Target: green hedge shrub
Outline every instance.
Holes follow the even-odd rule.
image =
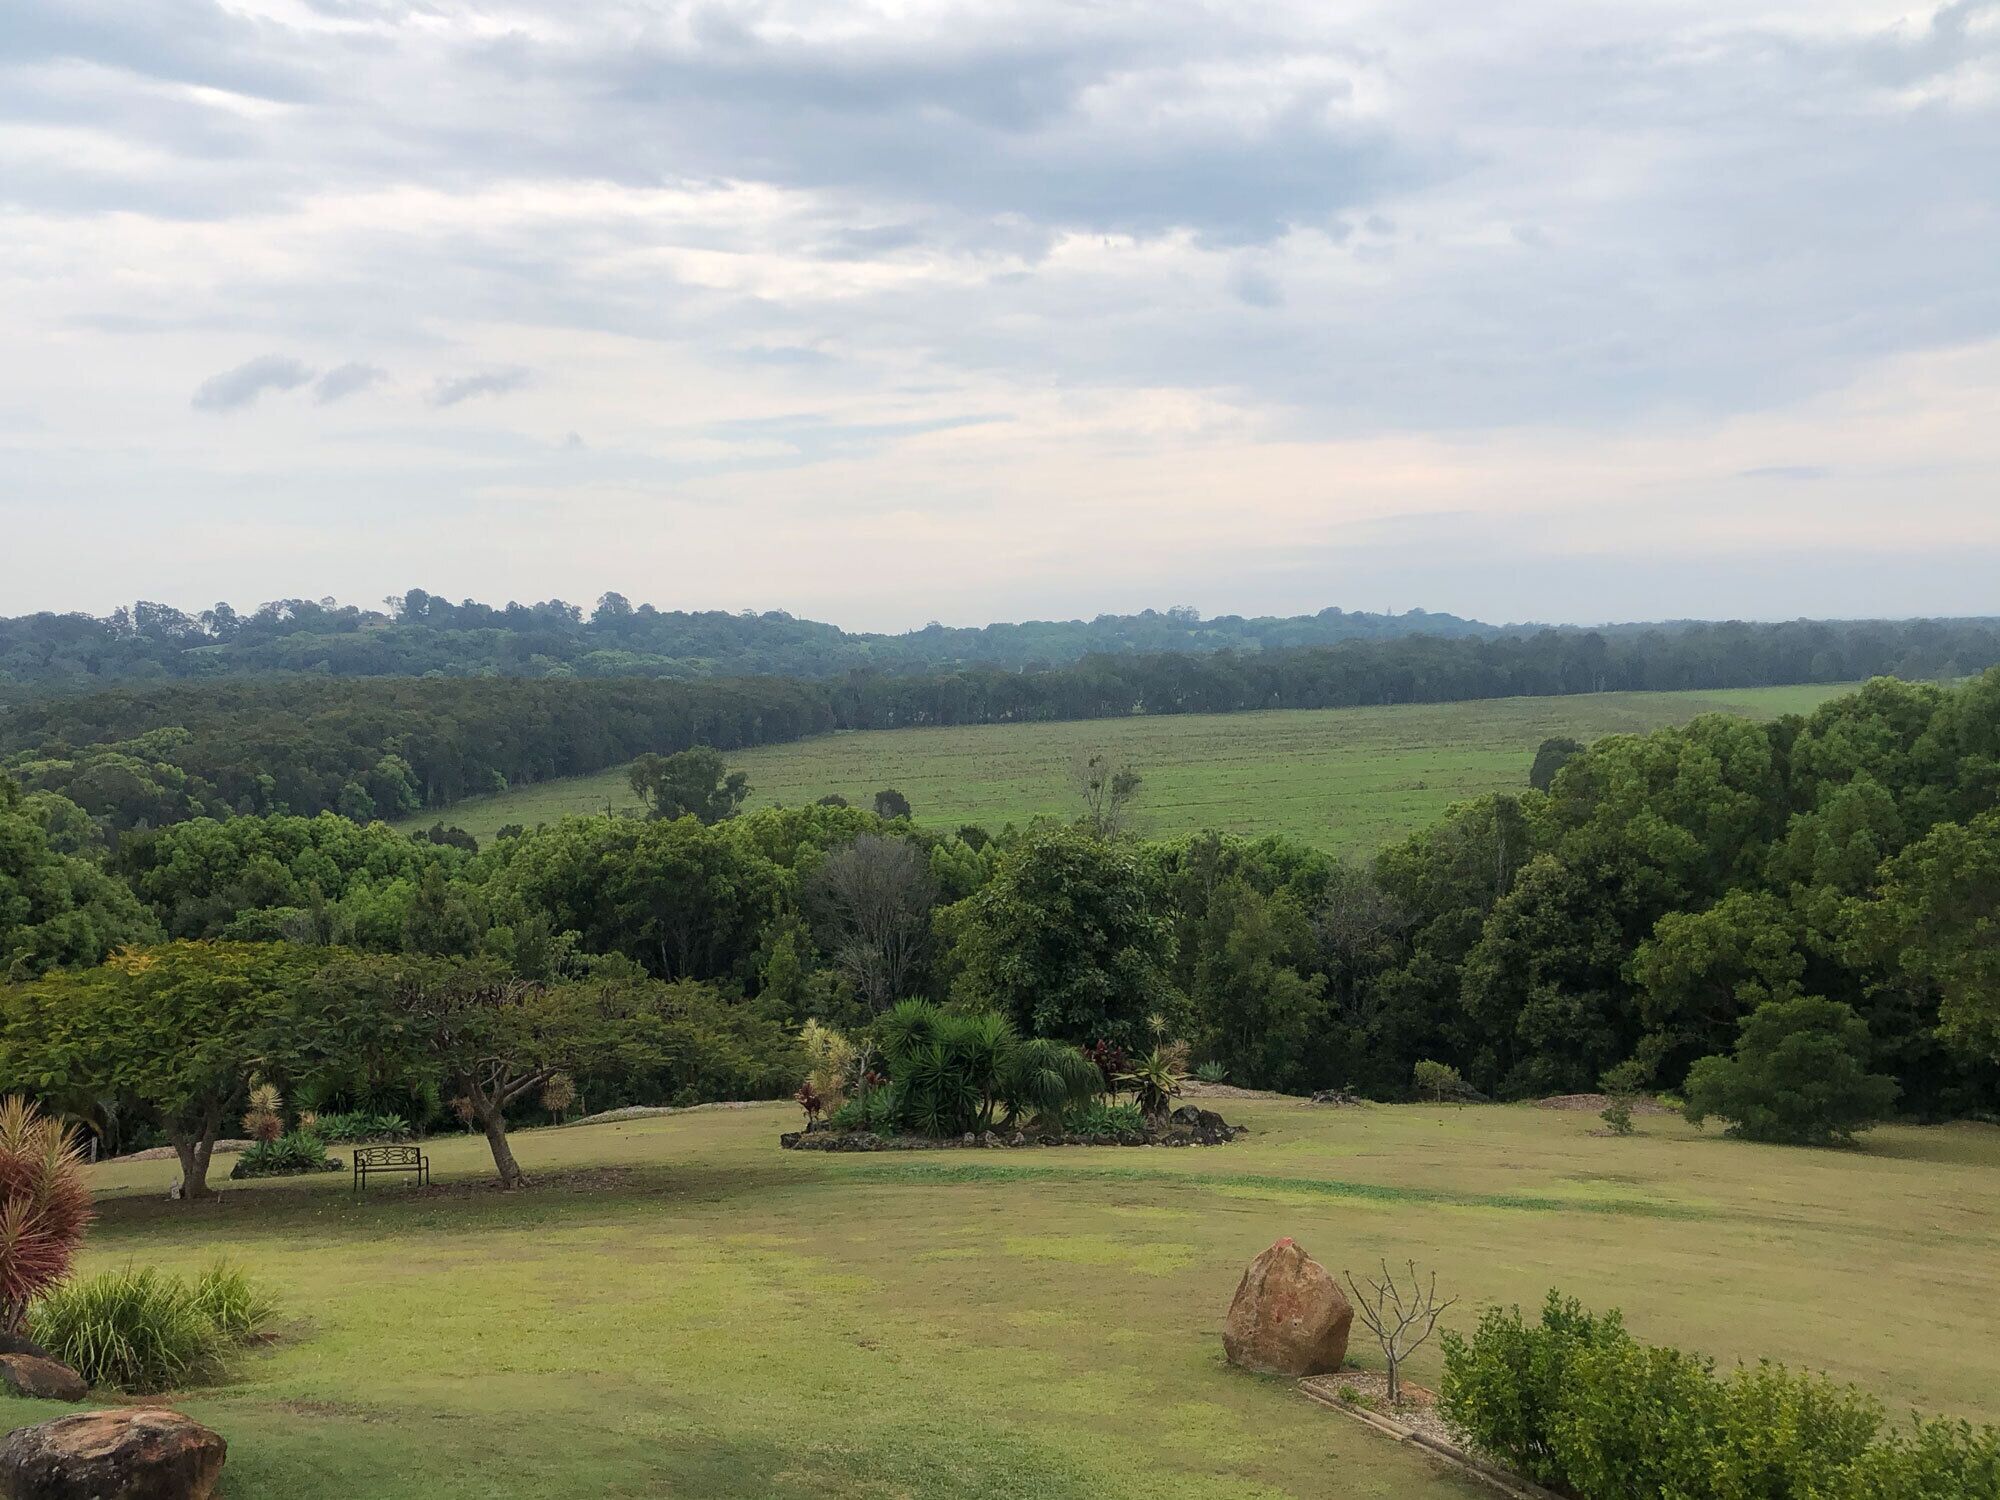
[[[1592,1500],[1891,1500],[2000,1500],[2000,1431],[1940,1419],[1885,1433],[1881,1403],[1855,1388],[1765,1362],[1718,1377],[1709,1359],[1633,1340],[1616,1312],[1597,1316],[1551,1290],[1538,1324],[1525,1323],[1518,1309],[1489,1309],[1470,1339],[1448,1332],[1439,1411],[1469,1444],[1541,1485]]]

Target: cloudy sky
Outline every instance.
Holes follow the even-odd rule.
[[[1208,613],[1428,607],[1501,620],[2000,612],[2000,0],[1678,0],[1356,3],[1345,0],[694,0],[0,0],[0,612],[331,595],[367,603],[412,586],[493,600],[622,592],[669,607],[780,608],[867,629],[1193,604]]]

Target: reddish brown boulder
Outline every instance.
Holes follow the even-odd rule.
[[[88,1386],[73,1369],[52,1359],[21,1353],[0,1354],[0,1388],[14,1395],[31,1398],[74,1402],[83,1400],[88,1395]]]
[[[0,1449],[0,1495],[7,1500],[210,1500],[224,1465],[227,1445],[218,1434],[178,1413],[157,1407],[82,1413],[15,1430]]]
[[[1253,1371],[1298,1376],[1333,1372],[1342,1366],[1354,1311],[1337,1281],[1290,1238],[1282,1238],[1251,1262],[1243,1275],[1228,1314],[1223,1338],[1229,1362]]]

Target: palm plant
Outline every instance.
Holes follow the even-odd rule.
[[[1102,1077],[1095,1062],[1078,1047],[1048,1039],[1038,1038],[1018,1043],[1005,1060],[1000,1086],[1009,1124],[1022,1115],[1032,1115],[1041,1125],[1059,1129],[1067,1115],[1088,1105],[1100,1092]]]
[[[13,1333],[21,1329],[30,1301],[66,1278],[92,1213],[90,1195],[83,1174],[83,1152],[74,1132],[18,1095],[0,1101],[0,1328]]]

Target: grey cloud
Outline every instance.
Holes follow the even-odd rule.
[[[258,357],[209,378],[196,390],[191,403],[198,410],[218,412],[233,410],[250,405],[266,390],[289,391],[307,383],[313,376],[312,369],[297,359],[287,356],[272,354]]]
[[[328,371],[319,377],[314,386],[315,400],[322,404],[334,402],[367,389],[386,378],[388,372],[376,366],[360,362],[349,362]]]
[[[433,406],[443,408],[453,406],[475,397],[507,394],[520,389],[528,383],[530,375],[525,369],[512,368],[475,373],[453,377],[441,377],[435,382],[429,399]]]

